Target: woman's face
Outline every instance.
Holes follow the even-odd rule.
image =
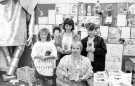
[[[48,33],[44,32],[42,32],[41,31],[40,36],[41,41],[46,41],[47,39]]]
[[[94,31],[96,30],[88,30],[88,33],[89,37],[94,37],[96,32]]]
[[[71,31],[72,27],[72,25],[66,24],[65,23],[65,27],[66,31]]]
[[[73,44],[72,46],[72,50],[71,48],[73,54],[80,54],[81,53],[81,49],[79,45],[77,44]]]

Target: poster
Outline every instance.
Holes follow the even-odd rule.
[[[135,4],[134,4],[130,6],[129,9],[129,10],[131,14],[135,14]]]
[[[38,17],[38,24],[48,24],[49,22],[49,21],[48,17]]]
[[[86,4],[84,3],[79,3],[78,8],[78,9],[79,14],[77,15],[82,16],[86,16]]]
[[[135,38],[135,27],[131,27],[131,38]]]
[[[123,55],[130,56],[135,56],[135,39],[125,39],[124,51]]]
[[[63,18],[64,18],[62,14],[56,14],[56,25],[62,24],[63,22]]]
[[[49,19],[48,23],[51,24],[55,24],[55,20],[56,22],[55,18],[56,20],[55,15],[55,10],[48,10],[48,21]]]
[[[87,16],[91,16],[91,7],[92,9],[91,5],[87,5]]]
[[[100,25],[100,17],[96,16],[79,16],[78,19],[79,24],[81,25],[82,23],[86,24],[87,23],[93,23],[99,25]]]
[[[64,4],[61,3],[60,4],[56,4],[56,14],[68,14],[77,15],[77,4],[66,4],[62,3]]]
[[[108,26],[100,26],[100,30],[101,36],[102,37],[105,39],[109,38],[108,37]]]
[[[124,39],[130,38],[130,29],[131,31],[130,27],[121,27],[121,38],[126,38]]]
[[[117,62],[113,62],[109,61],[111,62],[106,62],[105,65],[105,69],[110,72],[116,72],[121,70],[122,64],[123,63]]]
[[[41,24],[39,23],[44,24],[48,24],[49,22],[49,20],[47,19],[49,15],[48,11],[49,13],[49,10],[55,10],[55,4],[37,4],[37,6],[35,10],[35,18],[36,16],[35,20],[36,18],[36,24]],[[45,20],[45,18],[46,18],[46,19]],[[42,21],[43,21],[43,22],[42,23]],[[44,23],[44,21],[45,21],[45,22]]]
[[[135,56],[135,44],[130,45],[132,44],[128,44],[124,46],[124,51],[123,55],[134,56]]]
[[[126,15],[122,14],[118,14],[117,17],[117,26],[126,26],[127,24],[127,22]]]
[[[128,25],[131,26],[135,26],[135,15],[134,14],[130,14],[128,17]]]
[[[121,32],[120,28],[116,27],[109,27],[108,38],[108,42],[111,43],[119,43],[120,35],[121,37]]]
[[[121,70],[122,62],[123,46],[122,44],[107,44],[107,51],[105,65],[105,69],[109,71],[115,71],[118,70],[116,71]]]

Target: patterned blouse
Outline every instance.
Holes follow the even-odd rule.
[[[80,57],[82,58],[78,61],[73,61],[72,57],[71,55],[67,55],[63,57],[60,62],[58,66],[56,71],[57,75],[57,83],[59,79],[60,80],[63,81],[68,85],[66,86],[70,86],[72,83],[72,86],[84,86],[83,82],[81,84],[82,79],[83,81],[85,80],[86,80],[91,77],[93,73],[91,64],[88,58],[87,58],[83,56]],[[62,86],[64,85],[59,85],[59,84],[58,82],[58,86]]]

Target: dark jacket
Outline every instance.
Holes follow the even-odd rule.
[[[94,62],[92,62],[93,70],[95,72],[99,71],[103,71],[105,67],[105,57],[107,52],[106,45],[103,38],[99,36],[95,36],[94,41],[94,46],[95,50],[94,55]],[[81,40],[83,47],[81,54],[84,56],[87,56],[87,50],[86,52],[87,45],[88,37],[85,37],[85,38]]]

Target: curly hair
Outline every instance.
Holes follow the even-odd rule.
[[[51,36],[50,32],[47,28],[43,28],[39,30],[38,35],[38,40],[41,41],[41,39],[40,34],[44,32],[47,33],[47,41],[50,41],[51,40]]]
[[[92,23],[87,23],[86,25],[85,23],[85,28],[86,26],[87,30],[91,31],[96,30],[99,28],[96,24]]]
[[[74,21],[70,18],[66,18],[64,21],[63,26],[64,32],[66,30],[65,27],[66,24],[73,26],[72,27],[71,31],[75,30],[74,29]]]
[[[53,34],[57,29],[60,33],[61,31],[61,30],[59,26],[55,26],[53,29]]]

